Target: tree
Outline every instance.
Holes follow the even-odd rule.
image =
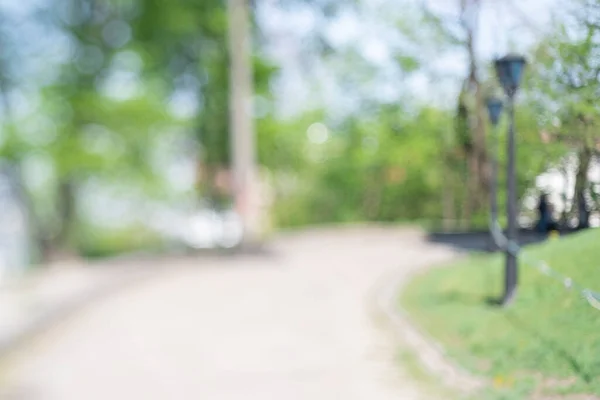
[[[600,3],[594,0],[574,2],[579,6],[559,28],[555,34],[547,39],[538,49],[538,61],[535,66],[536,82],[536,94],[539,102],[551,110],[555,110],[558,121],[550,128],[553,133],[550,137],[555,141],[563,142],[576,151],[578,164],[575,183],[572,211],[577,213],[579,228],[589,227],[589,201],[591,186],[588,177],[590,163],[596,154],[600,138],[598,131],[600,120],[600,109],[596,103],[600,88],[598,77],[600,73],[600,63],[597,56],[597,49],[600,44]]]
[[[459,15],[451,17],[441,17],[425,6],[422,10],[425,24],[432,33],[431,41],[434,46],[439,47],[441,52],[461,50],[466,58],[466,72],[456,99],[454,139],[448,142],[457,148],[448,152],[444,157],[457,175],[465,177],[466,188],[458,189],[458,192],[469,192],[467,196],[457,196],[462,198],[461,216],[464,223],[469,227],[474,216],[486,208],[489,191],[491,169],[489,164],[486,145],[487,123],[485,97],[489,89],[486,85],[484,71],[480,66],[480,58],[476,51],[479,29],[478,29],[482,0],[461,0],[456,2]]]

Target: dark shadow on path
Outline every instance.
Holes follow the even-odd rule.
[[[450,246],[460,251],[475,252],[492,252],[494,247],[489,232],[485,231],[473,231],[471,232],[430,232],[427,236],[428,242]],[[547,239],[548,235],[539,233],[535,231],[522,229],[519,233],[519,242],[521,246],[526,246],[543,242]],[[573,230],[561,231],[560,235],[566,235],[576,232]]]

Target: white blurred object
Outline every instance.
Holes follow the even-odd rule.
[[[183,235],[184,235],[183,239],[186,243],[188,245],[195,248],[212,248],[216,247],[215,233],[219,228],[218,219],[215,212],[208,210],[202,210],[190,217],[187,225],[184,229]]]
[[[234,212],[230,210],[222,212],[217,212],[213,210],[200,210],[188,218],[186,223],[180,227],[181,238],[186,245],[198,249],[203,249],[220,247],[229,248],[234,247],[240,243],[242,239],[242,225],[239,216]]]
[[[241,243],[243,236],[243,230],[241,218],[234,211],[230,210],[221,215],[221,229],[219,241],[220,246],[226,248],[232,248]]]

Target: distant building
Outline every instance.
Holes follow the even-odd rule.
[[[578,160],[576,154],[573,153],[568,155],[561,161],[559,166],[551,168],[547,171],[536,178],[535,186],[525,198],[524,205],[527,210],[532,211],[536,208],[540,192],[547,193],[549,201],[553,207],[555,219],[559,219],[565,210],[572,210],[575,194],[575,183],[578,166]],[[588,178],[591,185],[587,198],[591,211],[595,208],[592,199],[591,192],[600,196],[600,160],[597,158],[593,158],[588,171]],[[589,224],[593,227],[600,227],[600,215],[596,212],[592,212]],[[570,225],[575,226],[577,222],[576,220],[570,220]],[[526,225],[528,221],[523,221]]]

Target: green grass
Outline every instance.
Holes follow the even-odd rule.
[[[397,359],[404,371],[419,388],[426,397],[432,399],[450,399],[461,400],[465,398],[461,393],[457,392],[454,388],[450,388],[446,386],[436,377],[430,374],[423,365],[417,358],[416,354],[411,349],[405,348],[400,348],[397,355]]]
[[[160,249],[163,244],[160,237],[156,234],[144,228],[136,227],[132,227],[108,230],[95,227],[86,227],[79,238],[77,245],[79,253],[82,257],[90,259],[99,259],[111,257],[133,252],[139,251]]]
[[[490,256],[476,255],[444,268],[433,269],[413,280],[403,293],[401,301],[416,322],[444,345],[452,358],[472,372],[492,378],[493,386],[476,398],[517,399],[570,394],[592,394],[600,397],[600,311],[593,308],[576,292],[567,291],[562,284],[525,265],[521,265],[519,289],[515,303],[506,310],[492,304],[488,300],[500,297],[503,279],[503,259],[501,255]],[[529,255],[548,261],[553,268],[594,290],[600,291],[600,230],[594,230],[527,249]]]

